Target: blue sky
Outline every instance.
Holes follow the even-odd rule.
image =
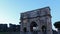
[[[52,21],[52,24],[55,24],[53,23],[60,20],[60,18],[59,20],[60,16],[59,18],[60,14],[59,15],[60,11],[59,8],[60,10],[60,3],[59,5],[60,1],[60,0],[44,0],[46,1],[42,0],[0,0],[0,23],[6,24],[5,23],[9,24],[10,23],[15,24],[19,24],[20,19],[19,21],[20,17],[20,13],[32,10],[45,7],[48,6],[51,8]],[[54,27],[53,25],[53,29],[56,29]]]

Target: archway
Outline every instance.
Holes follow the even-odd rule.
[[[34,22],[31,22],[30,26],[30,30],[31,32],[36,31],[37,27],[37,26],[36,22],[32,21]]]
[[[25,33],[27,31],[26,27],[24,27],[23,30]]]
[[[42,29],[42,33],[45,34],[46,34],[46,26],[43,25],[41,29]]]

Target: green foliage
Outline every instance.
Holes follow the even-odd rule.
[[[56,28],[60,28],[60,21],[56,22],[55,21],[54,25]]]
[[[6,34],[6,32],[0,32],[0,34]]]

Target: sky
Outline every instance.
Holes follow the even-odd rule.
[[[59,17],[60,19],[60,13],[59,15],[60,11],[60,3],[59,5],[60,1],[60,0],[0,0],[0,23],[3,24],[9,24],[10,23],[15,24],[19,24],[20,20],[19,21],[20,17],[21,14],[20,13],[32,10],[45,7],[49,6],[51,10],[52,20],[51,18],[52,22],[52,26],[54,27],[51,28],[55,29],[54,26],[53,25],[56,21],[60,21]]]

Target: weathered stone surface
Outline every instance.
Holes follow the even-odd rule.
[[[50,8],[49,7],[45,7],[40,9],[36,9],[36,10],[28,11],[29,12],[21,13],[21,27],[20,27],[21,28],[20,31],[22,31],[21,33],[23,34],[22,32],[25,32],[23,31],[24,27],[26,27],[27,31],[28,34],[31,34],[31,30],[36,31],[37,30],[38,33],[37,34],[43,34],[44,33],[44,34],[52,34],[51,14],[50,14]],[[33,29],[33,27],[35,27],[35,26],[31,26],[34,25],[33,22],[35,22],[38,26],[36,26],[36,30]],[[42,26],[44,26],[46,29],[42,31]],[[32,24],[31,24],[32,23]],[[44,29],[44,28],[43,29]],[[26,32],[25,33],[26,33]]]

